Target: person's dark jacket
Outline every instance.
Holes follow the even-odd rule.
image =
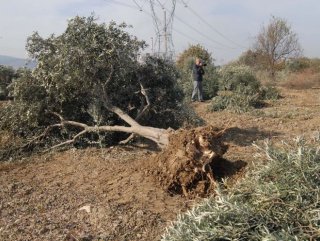
[[[203,79],[204,71],[202,66],[194,64],[193,69],[193,77],[194,81],[199,81],[200,83]]]

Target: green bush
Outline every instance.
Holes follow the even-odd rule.
[[[220,70],[219,75],[219,88],[220,90],[219,95],[213,98],[209,109],[213,111],[218,111],[226,109],[234,112],[239,113],[246,112],[258,107],[262,106],[264,100],[274,100],[280,98],[279,91],[275,87],[271,86],[262,86],[256,77],[252,69],[248,66],[240,65],[236,64],[232,64],[224,67]]]
[[[266,85],[266,86],[261,87],[261,98],[264,100],[276,100],[280,98],[281,98],[281,96],[279,90],[275,87],[270,85]]]
[[[220,73],[219,86],[220,90],[237,91],[238,87],[244,88],[251,93],[255,93],[259,91],[260,85],[259,81],[256,78],[253,71],[252,71],[250,67],[243,65],[227,65],[220,70],[219,75]]]
[[[304,70],[310,69],[312,71],[316,73],[319,73],[320,71],[320,59],[318,58],[314,58],[300,57],[302,58],[297,58],[291,59],[286,62],[286,69],[291,72],[301,72]]]
[[[3,100],[8,98],[8,86],[12,83],[13,79],[17,77],[17,72],[11,67],[0,65],[0,100]]]
[[[205,200],[186,213],[182,215],[168,228],[163,236],[161,241],[188,241],[196,240],[200,241],[239,240],[320,240],[320,206],[319,202],[320,192],[320,137],[319,132],[309,144],[302,138],[297,138],[294,143],[278,145],[274,145],[266,142],[264,147],[259,147],[260,158],[264,156],[265,162],[255,163],[244,179],[239,181],[229,189],[218,189],[216,196]]]
[[[219,81],[219,87],[220,91],[218,96],[213,98],[209,109],[213,111],[223,110],[226,109],[239,113],[248,111],[255,107],[259,106],[264,97],[266,97],[266,90],[263,91],[263,88],[260,83],[256,78],[252,70],[248,66],[240,65],[229,65],[222,68],[219,73],[220,76]]]
[[[286,62],[286,69],[287,69],[292,72],[298,72],[308,68],[311,66],[311,63],[310,59],[306,58],[293,58],[295,59],[291,59]]]
[[[232,92],[227,92],[221,93],[217,96],[212,99],[211,104],[209,107],[211,111],[216,111],[229,110],[236,113],[241,113],[250,111],[260,103],[258,96],[258,95],[245,94],[239,90]]]

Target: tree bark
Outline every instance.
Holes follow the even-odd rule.
[[[118,107],[114,106],[108,102],[105,102],[105,107],[116,114],[124,121],[131,126],[90,126],[81,122],[66,120],[58,113],[52,112],[55,116],[59,117],[61,123],[50,126],[48,130],[39,137],[42,137],[50,130],[55,127],[72,126],[83,129],[78,133],[71,139],[64,142],[58,144],[50,148],[51,149],[57,148],[66,145],[74,143],[77,139],[87,133],[95,133],[112,131],[117,132],[121,132],[130,133],[141,136],[153,141],[162,149],[166,147],[169,143],[169,138],[170,130],[163,129],[140,125],[137,121],[132,118]],[[38,137],[34,139],[39,139]]]

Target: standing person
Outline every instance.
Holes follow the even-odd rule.
[[[195,101],[196,95],[197,93],[198,95],[198,100],[202,102],[204,101],[203,98],[203,93],[202,82],[204,73],[203,66],[204,66],[200,58],[196,58],[195,63],[193,66],[193,88],[192,97],[192,101]]]

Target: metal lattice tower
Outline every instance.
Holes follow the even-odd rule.
[[[174,55],[174,47],[172,39],[172,29],[176,4],[176,0],[170,0],[165,1],[155,0],[149,0],[150,5],[154,24],[156,33],[156,37],[152,44],[152,49],[154,54],[163,57],[167,59],[173,59]]]

